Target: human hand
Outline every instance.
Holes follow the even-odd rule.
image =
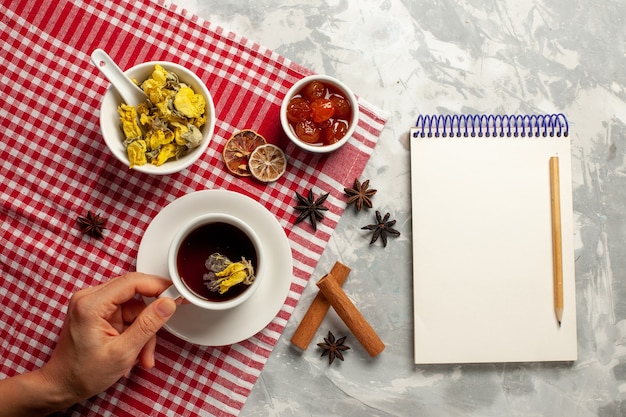
[[[172,284],[168,280],[151,275],[136,273],[128,273],[98,286],[80,290],[72,296],[63,328],[57,345],[49,361],[41,370],[42,376],[52,384],[60,384],[73,398],[68,399],[69,404],[80,401],[105,390],[129,372],[135,364],[140,363],[143,368],[150,368],[154,366],[154,351],[156,344],[156,333],[174,313],[176,309],[176,302],[170,298],[157,299],[148,306],[133,296],[137,294],[152,297],[156,296]]]

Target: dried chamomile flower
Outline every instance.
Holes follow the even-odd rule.
[[[232,262],[227,257],[217,253],[212,253],[206,261],[205,265],[209,272],[204,274],[203,278],[205,286],[211,291],[223,294],[236,285],[242,283],[246,285],[250,285],[255,281],[254,269],[251,262],[244,257],[238,262]]]
[[[203,142],[203,136],[200,129],[207,121],[206,101],[201,94],[196,94],[191,87],[181,82],[175,73],[166,71],[161,65],[156,64],[150,78],[142,82],[140,86],[150,101],[134,107],[123,104],[117,108],[125,138],[124,145],[127,150],[130,168],[150,163],[159,166],[172,159],[180,158],[190,149],[198,147]]]
[[[204,98],[200,95],[195,93],[189,86],[182,86],[175,95],[174,100],[174,107],[187,118],[198,118],[203,115],[206,104]]]

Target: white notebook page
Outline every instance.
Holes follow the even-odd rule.
[[[414,307],[415,331],[415,364],[548,361],[571,361],[577,358],[570,140],[562,137],[516,138],[473,137],[465,138],[416,138],[411,131],[411,149]],[[551,156],[559,156],[562,230],[564,307],[562,324],[559,328],[554,311],[549,161]]]

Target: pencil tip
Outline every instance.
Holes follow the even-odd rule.
[[[561,321],[559,319],[558,323],[560,329],[561,326]]]

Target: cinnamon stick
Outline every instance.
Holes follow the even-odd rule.
[[[291,343],[303,350],[306,350],[324,318],[330,308],[330,304],[320,291],[314,299],[291,339]],[[328,277],[334,281],[340,286],[344,283],[347,277],[350,272],[350,268],[340,262],[336,262],[330,272],[323,277]]]
[[[372,327],[356,307],[347,296],[341,287],[332,279],[327,275],[318,281],[317,285],[324,296],[339,316],[370,355],[371,356],[376,356],[384,350],[385,346]]]

